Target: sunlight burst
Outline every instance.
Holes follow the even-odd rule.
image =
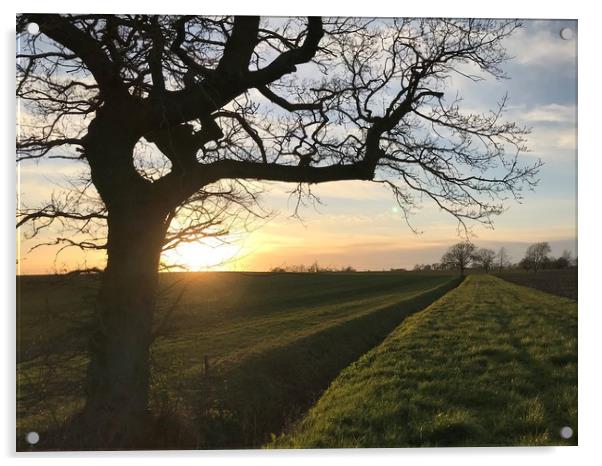
[[[189,271],[225,270],[229,268],[234,260],[241,254],[241,247],[235,244],[225,242],[212,238],[208,238],[202,241],[187,243],[183,243],[171,250],[164,252],[162,260],[167,266],[172,267],[179,266]]]

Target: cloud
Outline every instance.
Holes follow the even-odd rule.
[[[522,118],[530,122],[537,123],[566,123],[572,126],[576,124],[576,105],[562,105],[553,103],[535,107],[530,110],[523,113]]]
[[[320,196],[327,198],[350,199],[383,200],[391,201],[392,197],[391,193],[387,188],[380,184],[362,181],[340,181],[342,182],[325,183],[316,187],[315,191]]]
[[[563,128],[535,127],[532,133],[529,137],[529,146],[531,151],[538,156],[545,160],[551,158],[562,159],[572,163],[575,161],[577,142],[576,131],[572,128]]]
[[[554,103],[535,106],[530,108],[524,105],[511,108],[507,117],[531,128],[532,132],[527,138],[527,144],[531,153],[545,160],[563,160],[570,163],[575,161],[577,146],[577,112],[576,105],[563,105]]]
[[[577,56],[576,40],[565,40],[560,37],[560,30],[564,27],[570,27],[576,32],[576,21],[544,21],[528,20],[525,27],[519,30],[505,41],[505,45],[509,54],[514,57],[515,62],[525,65],[537,65],[554,66],[574,64]]]

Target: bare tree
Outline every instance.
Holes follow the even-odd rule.
[[[488,274],[493,265],[496,257],[496,254],[494,250],[486,248],[479,248],[473,255],[472,260],[474,264],[481,267]]]
[[[468,267],[473,259],[476,248],[476,246],[466,240],[465,242],[458,243],[450,247],[446,253],[442,257],[441,262],[446,268],[460,271],[460,275],[463,276],[466,268]]]
[[[461,97],[443,93],[453,75],[479,81],[485,77],[504,78],[501,66],[507,58],[502,41],[521,25],[515,21],[498,20],[290,18],[118,15],[26,14],[18,17],[17,94],[26,123],[17,142],[18,161],[46,158],[65,158],[83,162],[89,170],[90,192],[97,207],[82,211],[78,201],[63,209],[53,203],[26,212],[19,222],[65,219],[86,223],[92,217],[106,229],[106,241],[93,243],[106,249],[107,262],[98,299],[98,323],[91,347],[86,406],[81,417],[108,438],[112,426],[129,426],[145,415],[148,406],[149,352],[160,256],[171,230],[179,241],[189,241],[187,234],[214,234],[216,225],[204,230],[205,217],[173,230],[183,207],[193,215],[207,205],[207,192],[219,204],[232,185],[244,190],[243,180],[272,180],[297,183],[299,194],[309,193],[309,184],[340,180],[368,180],[388,185],[405,214],[416,204],[413,194],[429,199],[464,225],[466,221],[490,223],[508,197],[520,197],[523,187],[534,187],[540,162],[528,166],[521,163],[527,129],[504,120],[505,97],[492,113],[461,112]],[[37,22],[41,33],[32,37],[24,32],[27,22]],[[139,149],[142,143],[155,148],[147,157]],[[128,438],[121,427],[120,438]]]
[[[510,256],[509,256],[505,247],[500,247],[496,255],[496,263],[498,270],[498,272],[502,272],[504,268],[506,268],[510,266]]]
[[[549,260],[548,255],[551,251],[551,248],[548,242],[541,242],[532,244],[528,247],[523,260],[528,267],[526,268],[532,269],[536,272]]]

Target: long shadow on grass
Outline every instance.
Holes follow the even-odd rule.
[[[369,314],[299,339],[275,351],[257,354],[246,358],[243,364],[225,373],[205,375],[200,379],[195,411],[199,414],[193,423],[199,430],[196,434],[198,448],[210,449],[235,448],[251,448],[261,446],[305,413],[341,370],[379,343],[408,316],[423,309],[461,283],[462,279],[457,278],[418,296],[377,310]]]
[[[516,360],[521,363],[524,368],[530,372],[531,376],[528,380],[532,385],[533,389],[526,391],[528,395],[535,396],[545,394],[539,397],[543,407],[545,422],[547,425],[556,427],[552,430],[557,433],[563,426],[571,424],[566,413],[559,407],[555,401],[547,396],[545,396],[546,387],[556,382],[557,378],[555,371],[558,367],[571,362],[576,362],[576,354],[574,361],[571,357],[557,358],[551,358],[547,361],[534,358],[513,330],[511,318],[505,310],[499,308],[494,317],[500,328],[500,333],[504,334],[508,336],[508,341],[517,352]],[[576,434],[572,439],[573,442],[578,442]]]

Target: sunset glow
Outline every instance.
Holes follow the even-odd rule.
[[[236,259],[241,252],[241,247],[231,243],[217,240],[212,238],[209,238],[201,242],[182,243],[173,249],[166,251],[162,257],[162,261],[169,267],[179,266],[189,271],[223,270],[228,268],[231,262]]]

